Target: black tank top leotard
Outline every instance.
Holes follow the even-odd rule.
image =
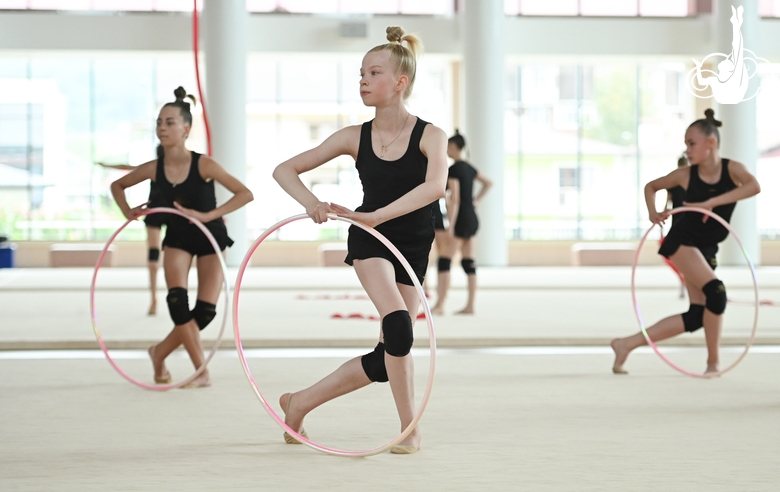
[[[184,207],[202,212],[208,212],[216,208],[216,198],[214,180],[207,181],[202,178],[199,169],[200,154],[193,151],[191,155],[191,162],[189,172],[185,180],[181,183],[171,184],[165,176],[164,163],[158,160],[156,172],[156,187],[159,191],[161,206],[174,208],[174,201]],[[167,229],[163,243],[163,247],[171,247],[185,250],[196,256],[203,256],[215,253],[214,247],[198,227],[179,215],[170,214],[166,217]],[[221,251],[232,245],[233,241],[228,236],[224,220],[220,217],[204,224],[214,237]]]
[[[717,252],[719,243],[726,239],[728,235],[728,230],[716,220],[711,218],[703,223],[701,213],[687,212],[680,214],[676,214],[681,216],[677,223],[673,223],[672,227],[659,250],[659,254],[668,257],[675,253],[681,244],[698,248],[710,262],[715,267],[714,257]],[[731,178],[728,168],[729,159],[723,158],[720,179],[714,184],[707,183],[701,180],[698,171],[698,165],[691,166],[689,181],[685,199],[688,203],[699,203],[728,192],[738,187]],[[716,206],[712,211],[729,223],[737,202]]]
[[[458,213],[454,230],[454,236],[467,239],[475,235],[478,229],[478,219],[473,204],[473,190],[474,182],[478,172],[472,165],[465,161],[457,161],[449,168],[448,179],[457,179],[459,183],[460,193],[460,200]]]
[[[388,205],[424,182],[427,173],[428,159],[419,148],[423,132],[428,123],[418,118],[411,134],[408,148],[402,157],[394,161],[384,161],[374,154],[371,137],[372,120],[362,125],[356,166],[363,188],[363,203],[355,210],[359,212],[371,212]],[[384,235],[401,252],[412,267],[419,281],[423,281],[434,236],[434,226],[432,205],[428,204],[421,208],[378,225],[375,229]],[[350,226],[348,240],[348,253],[345,262],[351,266],[356,259],[383,258],[393,263],[397,282],[412,286],[412,280],[392,253],[375,238],[356,226]]]

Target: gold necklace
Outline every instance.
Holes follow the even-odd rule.
[[[380,153],[380,158],[384,157],[385,154],[389,146],[397,140],[400,136],[404,129],[409,117],[410,113],[407,112],[407,115],[405,119],[402,127],[397,136],[390,142],[386,145],[384,145],[380,130],[377,128],[380,139],[381,146]],[[375,121],[374,122],[374,126],[376,126]]]

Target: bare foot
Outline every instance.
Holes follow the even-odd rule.
[[[187,389],[193,389],[210,387],[211,383],[209,374],[207,370],[204,370],[204,372],[200,374],[197,378],[183,386],[180,388]]]
[[[444,315],[444,309],[443,305],[439,305],[438,303],[431,309],[431,313],[437,315]]]
[[[402,441],[398,444],[392,447],[390,451],[393,454],[413,454],[420,450],[421,444],[421,433],[419,427],[417,427]]]
[[[704,374],[710,374],[719,372],[719,368],[717,363],[713,364],[707,363],[707,368]]]
[[[629,374],[623,367],[624,364],[630,352],[626,350],[623,343],[621,339],[613,339],[610,344],[612,348],[615,353],[615,359],[612,370],[614,374]]]
[[[297,407],[291,393],[285,393],[280,397],[279,402],[280,406],[285,414],[285,423],[291,428],[295,430],[300,434],[305,436],[303,428],[303,420],[305,414],[301,415],[301,411],[299,407]]]
[[[153,364],[154,372],[154,377],[155,383],[160,384],[167,384],[171,382],[171,375],[167,370],[165,366],[164,359],[160,359],[155,356],[155,345],[148,348],[148,353]]]
[[[460,315],[472,315],[476,312],[475,311],[473,307],[468,307],[468,306],[463,309],[455,313],[455,314]]]
[[[151,303],[148,311],[148,315],[156,315],[156,308],[157,302],[156,304],[156,299],[153,299]]]

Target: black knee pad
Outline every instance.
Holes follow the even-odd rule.
[[[188,300],[188,294],[186,289],[181,287],[176,287],[169,290],[166,300],[168,305],[170,315],[175,325],[182,325],[192,320],[192,313],[190,312]]]
[[[400,310],[391,313],[385,316],[382,321],[382,329],[384,336],[385,351],[391,356],[400,357],[406,356],[411,350],[413,343],[413,337],[412,322],[408,311],[404,310]]]
[[[704,286],[702,290],[706,298],[706,308],[713,313],[719,315],[725,311],[727,303],[727,296],[725,286],[721,280],[713,279]]]
[[[684,326],[686,332],[693,332],[703,327],[703,316],[705,307],[703,305],[691,304],[688,311],[682,314]]]
[[[211,303],[200,300],[197,300],[194,308],[191,312],[192,317],[196,322],[200,330],[202,330],[213,320],[216,315],[216,305]]]
[[[467,275],[476,274],[476,268],[475,261],[472,259],[464,259],[461,261],[461,265],[464,271]]]
[[[149,248],[148,253],[148,261],[153,262],[155,262],[159,260],[160,253],[160,249],[158,248]]]
[[[451,260],[450,258],[440,257],[438,260],[438,272],[449,272],[451,267]]]
[[[385,345],[381,342],[379,342],[373,351],[361,357],[361,362],[362,366],[368,378],[373,382],[388,382],[388,378],[385,363]]]

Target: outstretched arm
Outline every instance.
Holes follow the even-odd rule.
[[[307,188],[300,179],[299,175],[316,168],[341,155],[350,155],[356,159],[360,136],[360,126],[350,126],[336,132],[315,148],[302,153],[284,162],[276,167],[272,176],[287,193],[305,208],[307,214],[317,223],[322,223],[328,220],[327,214],[334,211],[328,203],[322,202]]]
[[[127,171],[131,171],[137,168],[139,166],[134,166],[126,164],[108,164],[101,162],[97,162],[98,165],[105,168],[112,169]]]

